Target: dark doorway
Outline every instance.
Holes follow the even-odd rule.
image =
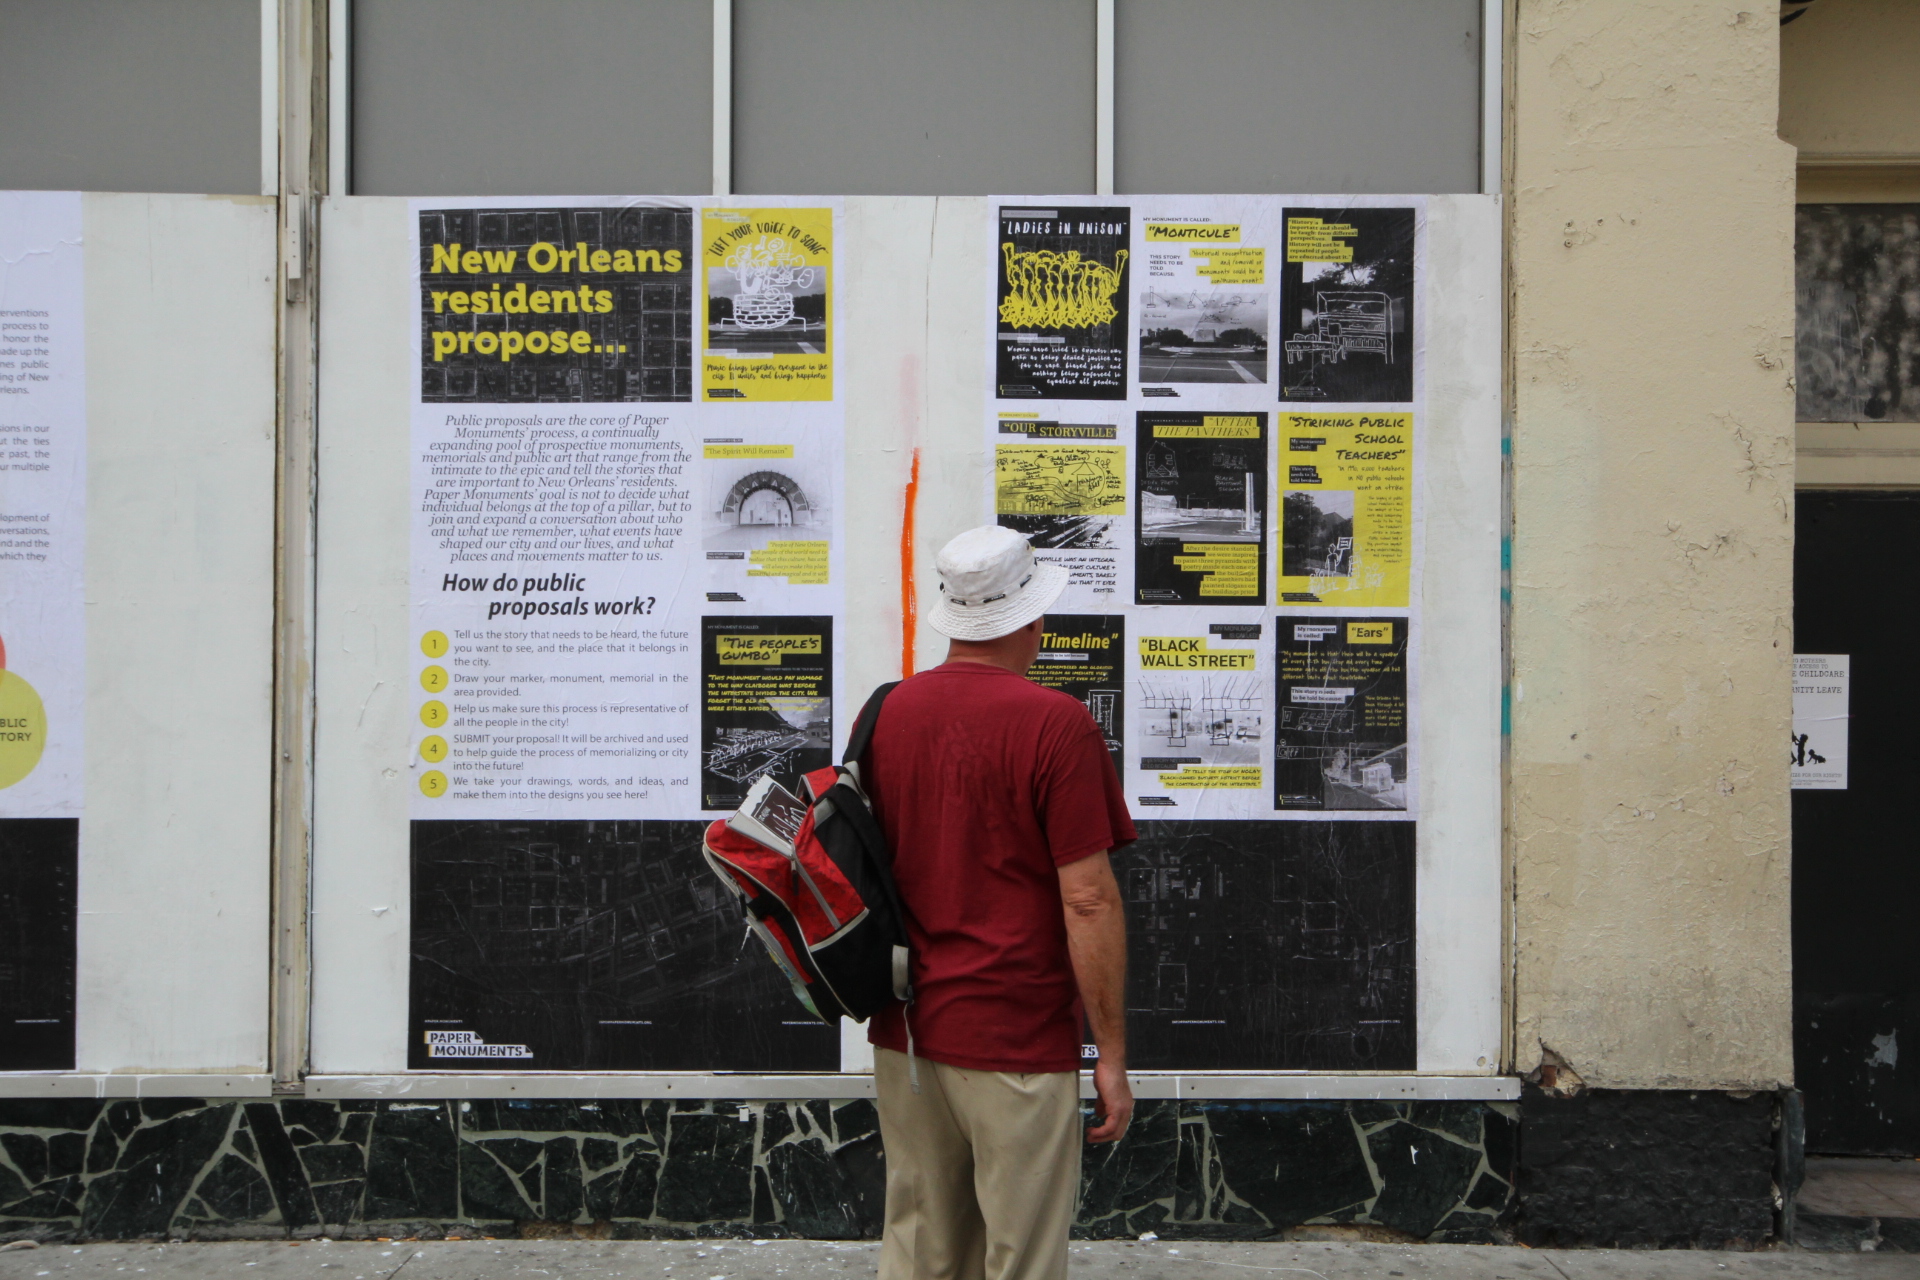
[[[1920,844],[1914,811],[1920,716],[1920,492],[1881,490],[1803,490],[1798,494],[1795,569],[1795,652],[1851,655],[1848,789],[1794,791],[1792,799],[1793,846],[1792,905],[1796,1079],[1806,1098],[1807,1150],[1818,1153],[1920,1155]]]

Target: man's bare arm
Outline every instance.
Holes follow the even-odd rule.
[[[1121,1137],[1129,1123],[1134,1104],[1126,1074],[1125,1011],[1126,948],[1123,905],[1107,852],[1101,852],[1058,868],[1070,956],[1080,995],[1100,1057],[1093,1071],[1101,1116],[1087,1135],[1089,1142],[1109,1142]]]

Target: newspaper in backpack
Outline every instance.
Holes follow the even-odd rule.
[[[911,1001],[905,919],[891,871],[891,854],[861,782],[860,766],[882,703],[897,681],[876,688],[858,716],[842,764],[803,775],[804,801],[766,774],[756,781],[738,812],[709,826],[702,845],[705,859],[724,885],[742,902],[748,930],[757,935],[808,1011],[825,1022],[844,1016],[862,1022],[894,1000]]]

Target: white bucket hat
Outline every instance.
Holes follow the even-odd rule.
[[[1066,587],[1069,572],[1062,566],[1037,562],[1026,538],[1011,529],[989,524],[962,532],[945,545],[936,558],[941,598],[928,614],[929,625],[947,637],[965,641],[983,641],[1005,636],[1044,614]]]

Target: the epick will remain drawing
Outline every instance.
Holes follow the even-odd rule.
[[[733,300],[732,324],[742,328],[759,329],[776,328],[795,319],[794,291],[806,289],[814,283],[815,269],[807,265],[803,255],[792,250],[784,236],[764,235],[754,242],[740,245],[723,262],[739,282],[740,290]]]
[[[1081,256],[1077,250],[1062,252],[1039,250],[1017,252],[1011,241],[1002,244],[1008,293],[999,306],[1000,321],[1016,327],[1047,328],[1082,328],[1109,323],[1119,315],[1112,300],[1121,285],[1128,251],[1118,250],[1113,268]]]

